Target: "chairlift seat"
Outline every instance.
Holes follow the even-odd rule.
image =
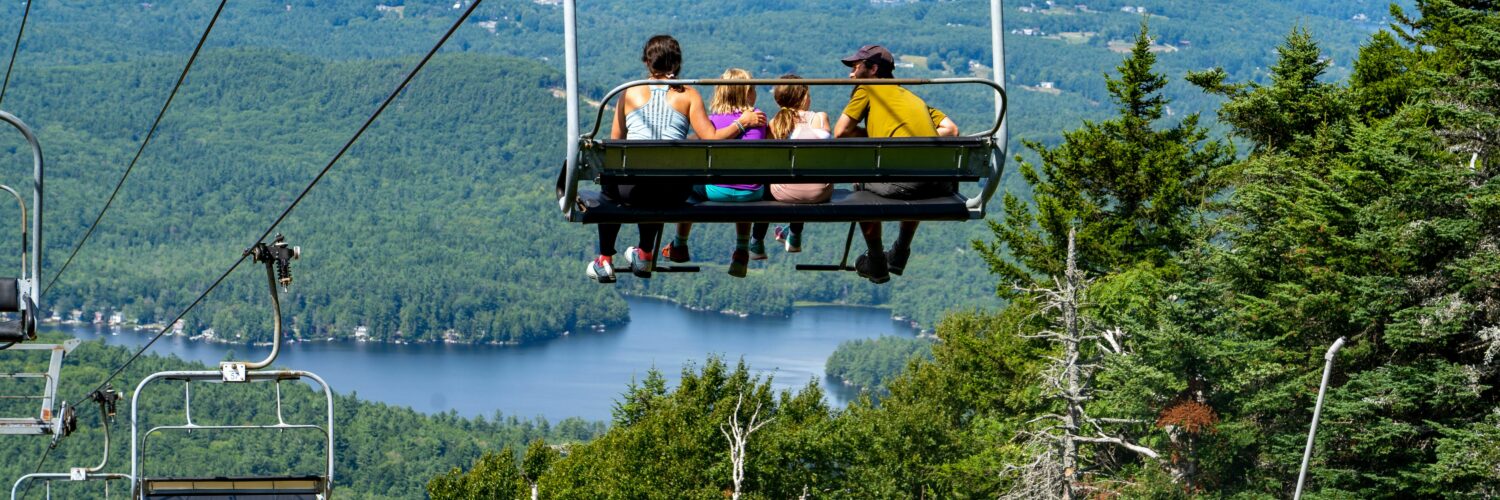
[[[302,476],[246,477],[159,478],[145,478],[141,481],[143,498],[155,500],[207,500],[211,499],[234,500],[312,500],[321,498],[320,494],[326,490],[326,479],[319,476]]]
[[[579,197],[581,209],[579,215],[585,224],[612,223],[726,222],[775,222],[779,221],[802,222],[840,222],[873,220],[963,221],[975,216],[967,207],[965,198],[956,194],[921,200],[902,200],[885,198],[866,191],[853,191],[836,188],[829,202],[817,204],[796,204],[771,201],[744,202],[740,203],[716,202],[689,203],[674,207],[654,208],[628,206],[610,198],[597,191],[580,192]]]

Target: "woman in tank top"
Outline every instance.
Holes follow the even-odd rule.
[[[642,140],[657,139],[666,140],[685,139],[690,130],[702,139],[729,139],[737,136],[746,128],[765,125],[764,113],[744,113],[726,128],[716,129],[710,121],[698,91],[688,86],[649,85],[627,89],[620,97],[612,122],[611,139]],[[627,205],[648,207],[681,205],[691,193],[691,186],[666,183],[648,184],[605,184],[602,188],[604,195]],[[681,69],[682,54],[679,43],[669,35],[657,35],[648,40],[643,50],[642,60],[651,80],[675,80]],[[621,227],[617,224],[599,224],[598,257],[588,264],[586,275],[602,283],[615,282],[613,257],[616,253],[614,245]],[[634,275],[648,279],[655,266],[654,244],[663,224],[652,224],[639,224],[638,246],[627,248],[625,257]]]

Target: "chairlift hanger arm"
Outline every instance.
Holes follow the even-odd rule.
[[[1003,86],[989,79],[973,77],[927,79],[923,78],[886,78],[864,79],[833,78],[811,79],[787,79],[771,78],[749,79],[714,79],[636,80],[619,85],[606,94],[598,108],[592,130],[581,139],[592,141],[597,137],[603,122],[605,109],[608,103],[629,88],[648,85],[693,85],[714,86],[737,85],[779,85],[790,84],[816,86],[898,85],[937,85],[978,84],[990,87],[998,94],[999,110],[995,122],[988,132],[974,136],[995,136],[1001,128],[1008,104],[1008,97]]]

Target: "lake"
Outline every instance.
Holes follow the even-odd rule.
[[[496,411],[525,418],[542,416],[554,422],[573,415],[592,420],[609,420],[612,405],[632,380],[641,380],[652,366],[660,369],[674,387],[684,363],[702,364],[709,355],[719,354],[732,364],[742,357],[757,374],[773,377],[776,389],[796,389],[815,379],[823,385],[829,404],[839,408],[857,393],[825,377],[825,360],[842,341],[890,335],[913,336],[918,332],[903,323],[893,321],[885,309],[844,307],[803,307],[789,318],[736,316],[691,310],[654,299],[628,298],[631,321],[622,327],[573,334],[528,346],[478,346],[439,344],[407,345],[349,342],[309,342],[285,345],[275,365],[311,371],[323,377],[339,393],[355,392],[361,398],[434,413],[455,410],[464,416],[493,415]],[[149,352],[216,365],[232,349],[241,360],[260,360],[270,348],[196,342],[180,337],[166,337],[156,343]],[[140,347],[155,331],[111,331],[106,327],[84,326],[63,328],[80,339],[103,339],[107,344]],[[125,381],[118,385],[132,387],[138,381]]]

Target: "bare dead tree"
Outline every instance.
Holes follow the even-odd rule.
[[[1155,462],[1162,463],[1159,452],[1133,442],[1114,429],[1122,425],[1150,424],[1145,420],[1096,417],[1088,414],[1087,405],[1093,398],[1093,381],[1106,356],[1127,356],[1126,332],[1118,328],[1100,328],[1079,312],[1087,305],[1087,290],[1089,282],[1076,264],[1076,230],[1069,230],[1065,274],[1054,278],[1051,288],[1021,288],[1039,299],[1042,306],[1039,313],[1056,318],[1053,327],[1028,337],[1042,339],[1062,345],[1062,357],[1049,357],[1050,363],[1042,374],[1043,396],[1062,402],[1062,413],[1041,415],[1027,424],[1040,426],[1024,434],[1029,449],[1035,450],[1035,460],[1030,464],[1007,467],[1006,473],[1020,473],[1016,485],[1005,497],[1010,498],[1061,498],[1070,500],[1087,494],[1092,488],[1084,484],[1079,449],[1081,445],[1109,445],[1129,451]]]
[[[743,390],[738,396],[735,408],[731,414],[727,425],[721,425],[720,430],[728,442],[733,471],[732,475],[733,485],[732,500],[739,500],[741,494],[748,441],[751,434],[774,420],[774,417],[763,421],[759,420],[760,402],[758,401],[748,421],[742,425],[739,419],[739,415],[743,404],[744,395]]]

